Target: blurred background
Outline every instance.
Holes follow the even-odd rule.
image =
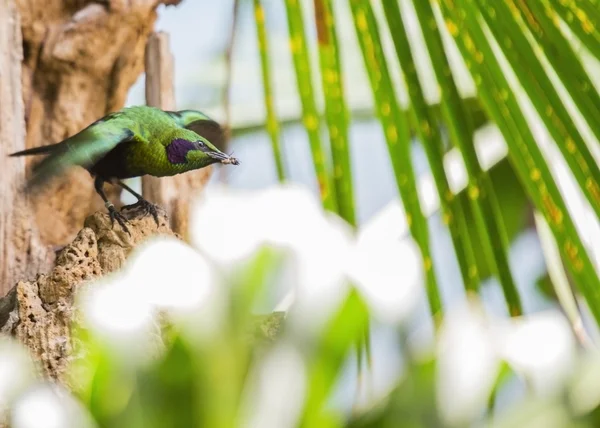
[[[242,164],[235,167],[216,167],[191,212],[190,244],[207,259],[189,257],[197,272],[183,265],[186,251],[159,242],[140,251],[132,265],[115,283],[146,284],[160,296],[170,295],[161,279],[161,265],[207,279],[214,273],[209,255],[221,253],[228,305],[207,298],[173,330],[165,355],[154,365],[131,368],[123,359],[120,339],[102,339],[107,315],[118,309],[91,303],[98,315],[81,339],[93,349],[82,373],[79,398],[101,426],[161,426],[225,426],[389,427],[400,426],[598,426],[600,397],[597,351],[600,314],[599,280],[600,146],[600,35],[600,4],[595,0],[559,1],[416,0],[184,1],[174,7],[159,5],[155,31],[167,33],[173,58],[176,109],[198,109],[231,129],[229,147]],[[241,339],[250,318],[288,311],[280,342],[274,341],[257,351]],[[279,259],[247,242],[289,246],[300,267],[275,281],[267,278]],[[310,208],[302,193],[272,191],[281,183],[296,183],[345,221],[343,226]],[[310,326],[328,292],[339,293],[336,308],[325,311],[328,319],[314,331]],[[144,73],[128,91],[125,106],[147,103]],[[204,321],[213,326],[214,308],[221,308],[227,319],[208,340],[200,339]],[[284,231],[308,227],[306,242],[296,235],[275,236],[262,224],[271,222]],[[123,391],[122,407],[107,405],[112,391]],[[326,276],[334,271],[349,288],[334,288]],[[247,244],[253,249],[242,262],[231,255]],[[120,369],[135,379],[118,386]],[[303,278],[309,270],[323,290]],[[131,179],[131,186],[142,192],[142,179]],[[289,306],[291,285],[296,284],[296,300]],[[240,406],[252,416],[235,418]],[[278,400],[290,387],[290,403]],[[123,203],[135,202],[130,195],[121,195]],[[391,306],[398,318],[385,318]],[[212,233],[217,225],[231,232]],[[391,289],[407,291],[401,299]],[[175,419],[157,417],[161,410]],[[257,204],[246,212],[244,203]]]

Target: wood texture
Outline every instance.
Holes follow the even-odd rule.
[[[36,228],[26,201],[20,189],[20,184],[24,181],[25,165],[23,159],[7,157],[11,153],[25,148],[25,129],[23,100],[21,90],[21,62],[23,57],[19,15],[14,0],[0,0],[0,194],[2,198],[0,205],[0,296],[4,295],[19,279],[30,276],[48,266],[51,260],[45,246],[40,243]]]
[[[105,114],[123,107],[129,89],[142,73],[144,66],[144,49],[157,17],[156,8],[161,4],[177,4],[172,0],[107,0],[100,2],[89,0],[47,0],[43,1],[16,0],[21,14],[24,54],[22,76],[27,130],[26,147],[34,147],[57,142],[74,134]],[[54,181],[45,192],[34,199],[36,221],[43,241],[52,245],[63,245],[70,241],[80,229],[85,217],[104,206],[93,190],[92,179],[84,169],[76,168],[65,176]],[[108,185],[109,197],[117,202],[120,191]],[[33,159],[25,161],[31,166]]]
[[[171,177],[157,178],[148,176],[142,177],[142,193],[145,198],[165,208],[170,220],[171,228],[187,240],[188,236],[190,202],[205,186],[210,177],[213,168],[210,166],[202,169]],[[146,74],[146,101],[148,105],[166,110],[175,110],[174,81],[174,60],[169,48],[169,35],[164,32],[152,33],[148,40],[145,60]]]

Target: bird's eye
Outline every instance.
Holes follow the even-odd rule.
[[[212,150],[206,145],[207,144],[203,141],[198,141],[194,143],[196,149],[206,153]]]

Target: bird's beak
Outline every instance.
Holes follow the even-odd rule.
[[[226,164],[239,165],[239,161],[238,159],[221,152],[209,152],[208,154],[213,158],[220,161],[222,164]]]

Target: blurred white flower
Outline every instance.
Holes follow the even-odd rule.
[[[216,280],[214,270],[201,254],[188,245],[174,238],[156,237],[150,239],[133,252],[122,270],[99,280],[87,287],[81,297],[85,309],[84,313],[91,327],[115,343],[120,342],[127,343],[130,338],[142,338],[141,333],[156,332],[155,314],[157,310],[169,310],[174,317],[185,317],[198,312],[208,302],[214,302],[214,287]],[[215,318],[215,311],[203,310],[203,327],[213,324],[208,316]],[[132,346],[139,342],[134,340]],[[216,309],[216,305],[209,306]]]
[[[4,408],[25,388],[35,380],[35,369],[28,353],[22,345],[13,339],[6,337],[0,337],[0,411]]]
[[[179,310],[170,312],[171,317],[183,330],[189,337],[195,340],[200,340],[209,341],[213,340],[221,334],[221,330],[229,315],[230,305],[230,297],[229,290],[224,286],[211,286],[198,304],[183,311]]]
[[[266,245],[284,250],[290,257],[285,266],[284,278],[292,281],[295,298],[294,307],[304,313],[309,309],[315,322],[323,317],[318,314],[328,314],[344,296],[343,289],[346,285],[344,274],[352,240],[350,227],[337,217],[326,215],[316,199],[306,188],[297,185],[285,184],[258,191],[237,191],[226,188],[218,188],[207,192],[197,204],[192,220],[191,241],[208,258],[226,270],[230,270],[248,260],[259,247]]]
[[[161,349],[162,339],[158,336],[159,327],[154,319],[152,308],[139,292],[131,286],[125,273],[119,272],[94,282],[78,292],[77,301],[83,315],[83,324],[92,334],[99,344],[124,357],[124,361],[128,361],[135,364],[148,362]]]
[[[81,296],[84,306],[84,314],[92,327],[110,334],[130,336],[134,336],[146,327],[151,319],[151,307],[143,297],[130,284],[126,275],[115,275],[101,281],[96,282],[92,287],[88,287],[85,294]]]
[[[267,354],[253,370],[251,374],[244,393],[243,407],[245,415],[243,419],[245,428],[291,428],[298,425],[298,419],[303,406],[306,387],[306,369],[302,358],[298,351],[290,345],[285,343],[280,343]]]
[[[383,321],[393,325],[402,322],[413,310],[422,296],[423,272],[420,252],[415,242],[409,238],[401,240],[392,238],[375,240],[359,238],[349,261],[348,276],[358,287],[374,314]]]
[[[177,239],[173,238],[157,237],[143,244],[129,259],[127,276],[131,287],[152,306],[159,308],[173,308],[181,310],[197,307],[206,298],[215,279],[212,268],[203,256],[188,245]]]
[[[69,392],[53,384],[46,383],[46,384],[37,385],[22,395],[15,404],[11,413],[11,426],[14,428],[91,428],[97,426],[85,408],[71,396]]]
[[[423,262],[420,250],[409,233],[405,214],[400,200],[393,200],[358,230],[347,269],[348,276],[358,287],[368,304],[373,315],[382,321],[391,324],[397,324],[405,320],[412,312],[423,297]]]
[[[228,266],[248,259],[251,254],[264,244],[294,248],[303,245],[315,238],[314,227],[323,220],[319,205],[308,190],[300,186],[288,184],[271,187],[261,191],[243,191],[222,187],[207,190],[196,203],[191,222],[191,237],[193,245],[200,250],[208,257],[221,265]]]
[[[569,389],[569,403],[575,414],[582,416],[594,410],[600,403],[600,355],[597,350],[584,356],[579,362],[576,368],[576,372],[572,379]]]
[[[570,374],[576,355],[576,345],[570,325],[562,314],[556,311],[549,311],[524,317],[508,320],[506,326],[499,331],[500,342],[498,351],[500,355],[516,372],[525,375],[538,395],[553,394],[558,388],[562,386]]]
[[[406,230],[406,223],[402,209],[393,203],[379,216],[365,226],[356,239],[349,225],[337,216],[324,211],[315,197],[308,189],[297,185],[285,184],[258,191],[241,191],[220,187],[206,192],[196,206],[192,220],[192,243],[208,257],[227,270],[246,260],[263,244],[284,249],[290,254],[291,262],[287,264],[285,279],[291,279],[294,285],[285,300],[288,307],[289,295],[295,295],[290,317],[292,323],[299,321],[306,329],[321,324],[345,297],[349,279],[355,282],[378,317],[387,322],[399,322],[415,306],[422,281],[421,262],[418,249],[409,239],[399,240]]]
[[[349,226],[338,217],[331,215],[323,215],[320,221],[314,223],[310,233],[314,234],[313,238],[299,243],[294,249],[293,260],[295,264],[296,284],[295,299],[290,316],[291,323],[297,321],[306,329],[317,328],[330,317],[331,313],[337,309],[347,294],[348,288],[346,273],[349,258],[352,250],[353,240]]]
[[[408,225],[406,221],[406,216],[401,200],[397,199],[392,201],[383,208],[376,214],[365,224],[361,226],[358,239],[362,241],[376,241],[391,239],[395,239],[399,240],[405,237],[409,232]]]
[[[194,246],[202,251],[215,262],[224,264],[242,261],[255,251],[261,243],[258,237],[265,226],[265,219],[259,215],[259,207],[255,206],[256,199],[254,195],[240,191],[219,189],[206,189],[191,216],[191,239]]]
[[[437,401],[440,414],[450,426],[463,426],[480,415],[488,399],[499,369],[499,359],[482,310],[469,301],[466,306],[456,308],[447,314],[440,332],[437,353]]]
[[[463,425],[473,421],[484,409],[494,383],[497,377],[500,361],[505,361],[519,375],[523,376],[532,385],[537,396],[547,396],[556,394],[565,383],[574,363],[576,346],[568,323],[559,311],[549,311],[517,318],[503,319],[484,315],[483,311],[475,301],[469,301],[465,308],[459,307],[448,313],[441,330],[438,346],[437,400],[441,415],[450,425]]]

